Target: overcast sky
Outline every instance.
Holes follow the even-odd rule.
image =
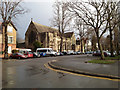
[[[23,15],[19,15],[14,21],[14,23],[17,29],[18,29],[17,33],[19,34],[17,36],[20,38],[25,39],[25,33],[27,30],[29,23],[30,25],[31,18],[33,18],[33,21],[40,24],[48,26],[51,26],[51,21],[50,21],[53,17],[52,18],[53,14],[53,7],[52,7],[55,1],[56,0],[24,0],[24,3],[23,1],[22,6],[30,10],[29,11],[29,12]],[[60,1],[62,0],[58,0]]]
[[[25,33],[27,29],[29,24],[30,24],[31,18],[33,18],[33,21],[43,25],[49,26],[51,25],[50,22],[51,22],[50,19],[52,19],[53,13],[53,8],[52,6],[54,2],[51,0],[44,0],[44,3],[43,0],[38,0],[40,1],[36,0],[29,0],[29,3],[28,0],[24,0],[26,1],[21,5],[24,7],[30,10],[29,11],[29,12],[23,15],[19,15],[14,21],[16,28],[17,26],[18,32],[17,30],[18,36],[18,37],[24,39],[25,37]]]

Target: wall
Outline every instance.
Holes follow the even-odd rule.
[[[33,43],[29,43],[29,40],[30,34],[32,31],[35,32],[36,35],[35,34],[34,38],[36,36],[37,37],[37,39],[40,40],[40,37],[38,37],[37,36],[37,35],[40,36],[39,35],[36,31],[36,29],[33,23],[31,23],[28,28],[25,34],[25,47],[28,48],[34,49],[33,48]]]

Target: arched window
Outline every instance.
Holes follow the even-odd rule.
[[[31,31],[28,38],[29,39],[29,43],[33,43],[36,39],[36,33],[32,31]]]

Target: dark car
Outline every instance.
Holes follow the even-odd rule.
[[[21,59],[23,59],[28,58],[26,56],[21,53],[14,53],[10,55],[10,58]]]
[[[40,57],[40,54],[39,54],[35,52],[33,52],[33,57],[38,58],[36,57]]]
[[[101,56],[101,52],[98,50],[99,51],[94,51],[93,54],[93,56]],[[109,54],[105,51],[103,51],[105,57],[109,56]]]
[[[63,51],[63,53],[62,51],[63,55],[67,55],[67,52]]]

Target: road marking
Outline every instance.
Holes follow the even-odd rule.
[[[70,74],[80,76],[88,77],[93,78],[102,79],[114,81],[120,81],[119,79],[112,79],[100,77],[90,76],[89,75],[77,74],[70,72],[59,70],[54,69],[49,66],[47,65],[49,64],[44,64],[45,67],[56,72],[60,72]]]
[[[59,66],[59,67],[52,64],[52,66],[66,70],[70,70],[67,72],[72,71],[74,70],[65,68]],[[107,76],[117,77],[119,76],[108,75],[102,74],[92,73],[97,75],[101,75],[104,76],[102,75]],[[74,71],[78,72],[82,72],[84,71],[76,70]],[[51,64],[52,61],[47,62],[50,64]],[[84,72],[89,74],[91,73],[89,72]],[[97,76],[96,75],[96,77],[97,77]]]

